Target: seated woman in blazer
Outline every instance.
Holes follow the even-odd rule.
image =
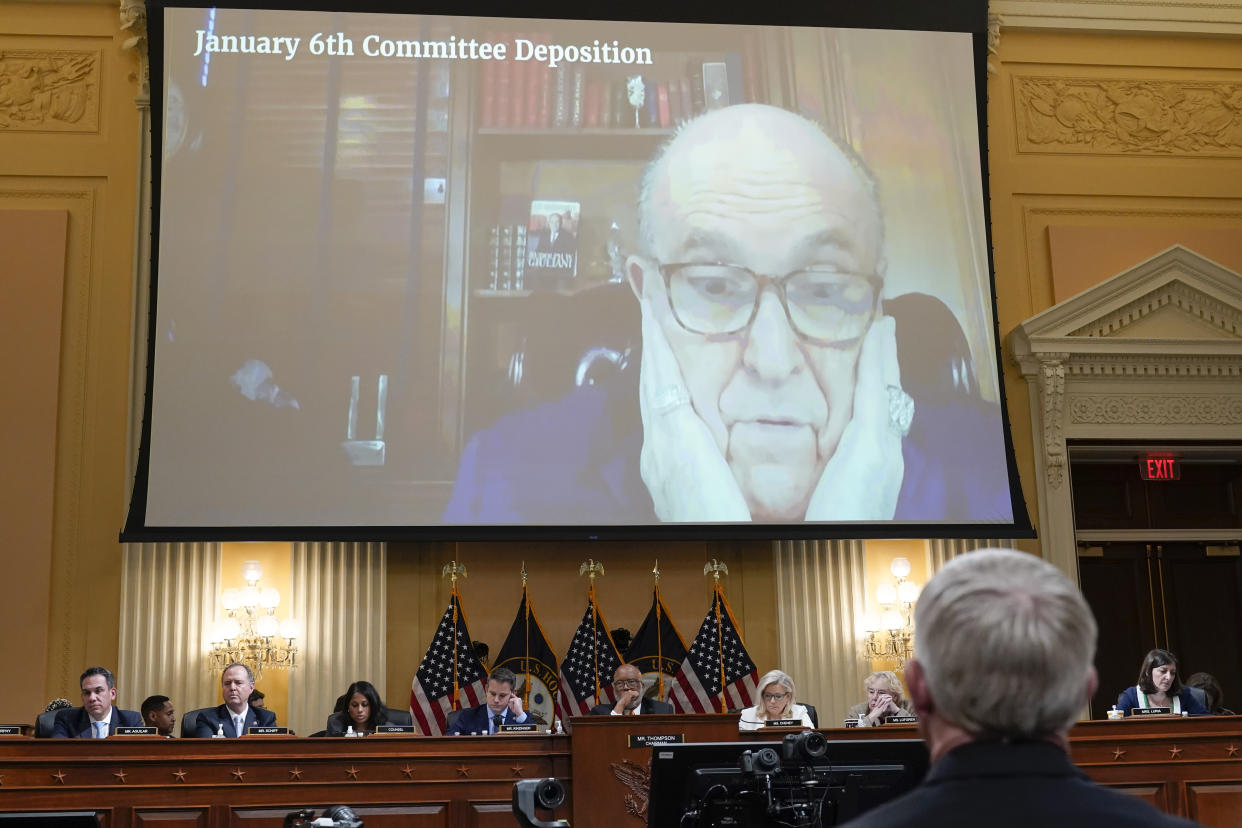
[[[344,736],[350,726],[355,733],[361,735],[373,732],[378,725],[387,723],[386,709],[375,687],[368,681],[360,680],[351,684],[344,694],[345,704],[344,709],[331,715],[328,720],[326,736]]]
[[[1120,695],[1116,707],[1128,715],[1136,708],[1167,707],[1175,715],[1180,715],[1184,712],[1194,715],[1206,715],[1208,711],[1191,690],[1180,682],[1177,658],[1170,652],[1163,649],[1152,649],[1145,657],[1141,666],[1137,685],[1128,688]]]
[[[759,695],[754,706],[741,710],[738,724],[739,730],[756,730],[764,727],[769,720],[796,720],[804,727],[813,728],[806,706],[795,703],[793,680],[789,675],[778,669],[774,669],[765,674],[758,682]]]

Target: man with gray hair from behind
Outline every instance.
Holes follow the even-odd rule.
[[[1163,813],[1139,799],[1094,784],[1069,758],[1068,732],[1098,685],[1094,661],[1097,632],[1096,622],[1080,591],[1057,568],[1034,556],[1005,548],[975,551],[953,559],[928,582],[915,609],[915,655],[906,665],[905,680],[932,763],[926,779],[914,790],[847,823],[858,828],[883,828],[951,826],[1093,828],[1118,825],[1169,828],[1196,824]]]

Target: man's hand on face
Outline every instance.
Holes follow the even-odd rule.
[[[897,357],[895,319],[883,316],[874,321],[863,340],[858,361],[852,416],[809,502],[806,517],[807,521],[879,521],[893,518],[904,475],[902,436],[891,424],[889,386],[900,388],[900,368]]]
[[[748,522],[751,516],[743,495],[724,457],[704,422],[695,411],[681,370],[655,315],[650,295],[642,299],[642,349],[639,397],[644,436],[640,459],[641,476],[652,496],[657,517],[666,522]]]
[[[617,714],[624,715],[637,706],[642,690],[630,688],[621,692],[615,705],[614,710]]]
[[[519,694],[514,693],[510,698],[507,704],[511,719],[517,719],[521,717],[523,713],[522,700]]]

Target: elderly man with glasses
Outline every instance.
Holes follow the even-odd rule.
[[[769,105],[743,104],[710,112],[687,123],[647,167],[641,182],[638,249],[625,260],[626,276],[641,309],[642,350],[637,388],[580,388],[562,400],[508,416],[472,438],[463,455],[457,485],[445,518],[447,522],[753,522],[1012,519],[999,407],[978,397],[962,327],[942,302],[919,293],[884,302],[884,221],[874,177],[854,151],[799,115]],[[943,347],[958,355],[942,375],[918,361]],[[918,400],[904,388],[912,382],[932,391]],[[908,352],[912,377],[902,377]]]
[[[670,704],[644,696],[644,683],[642,675],[638,668],[631,664],[623,664],[615,670],[612,686],[617,700],[614,704],[601,703],[590,710],[591,715],[641,715],[670,714],[674,712]]]

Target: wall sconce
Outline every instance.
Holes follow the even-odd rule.
[[[864,627],[866,637],[863,642],[863,657],[868,660],[891,659],[896,661],[898,670],[903,669],[906,661],[913,655],[913,609],[920,591],[919,585],[907,579],[911,569],[909,560],[904,557],[897,557],[889,564],[894,582],[882,584],[876,589],[876,598],[883,611],[878,619],[872,614],[868,614]]]
[[[247,561],[241,566],[246,587],[225,589],[220,599],[227,616],[216,623],[208,655],[208,669],[219,673],[230,663],[241,663],[250,667],[259,679],[265,669],[291,669],[296,667],[298,627],[292,618],[278,620],[275,613],[282,597],[276,588],[259,588],[263,566],[257,561]]]

